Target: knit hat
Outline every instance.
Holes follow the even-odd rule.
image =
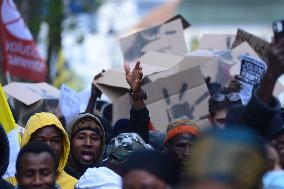
[[[108,144],[106,152],[108,156],[108,160],[112,163],[118,166],[122,166],[125,162],[127,158],[130,154],[131,153],[138,150],[146,149],[151,150],[153,149],[150,145],[145,143],[143,139],[136,133],[121,133],[121,134],[111,140],[112,141]]]
[[[125,165],[122,170],[122,177],[133,170],[143,170],[155,176],[165,182],[169,185],[174,187],[177,183],[179,175],[178,166],[177,162],[167,153],[165,152],[160,152],[152,150],[140,150],[142,151],[137,151],[132,153],[127,160]]]
[[[260,184],[261,178],[266,169],[265,153],[264,142],[257,136],[255,136],[251,131],[236,129],[228,129],[224,130],[215,130],[205,135],[196,141],[192,148],[191,153],[187,162],[186,175],[185,182],[199,182],[211,180],[227,184],[236,184],[242,188],[254,188]]]
[[[187,119],[177,119],[169,124],[167,128],[167,133],[166,137],[165,142],[166,143],[171,139],[176,136],[180,134],[190,134],[194,136],[198,136],[200,131],[198,124],[191,120]]]
[[[91,130],[97,133],[102,139],[102,141],[103,145],[105,141],[105,137],[104,128],[98,118],[92,114],[88,113],[82,113],[75,117],[68,126],[67,131],[68,129],[68,134],[71,141],[75,135],[79,132],[83,130]],[[87,119],[95,122],[93,123],[95,124],[78,124],[81,120],[85,120],[83,119]]]

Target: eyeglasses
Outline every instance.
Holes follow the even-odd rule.
[[[224,102],[226,99],[231,102],[236,102],[240,100],[241,100],[240,95],[239,93],[235,93],[225,94],[218,92],[214,94],[211,97],[214,101],[219,102]]]

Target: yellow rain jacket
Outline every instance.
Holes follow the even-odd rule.
[[[30,117],[25,128],[25,130],[24,134],[22,138],[21,146],[23,146],[28,143],[33,133],[35,133],[37,130],[42,128],[46,126],[54,125],[62,132],[63,140],[63,152],[60,158],[59,164],[58,168],[59,174],[57,181],[57,183],[61,188],[62,189],[73,189],[76,183],[77,183],[77,179],[76,179],[68,174],[63,170],[68,159],[70,148],[70,144],[67,133],[58,119],[54,114],[45,112],[41,112],[43,113],[37,113]],[[10,182],[15,185],[16,185],[16,179],[13,178],[7,179]]]

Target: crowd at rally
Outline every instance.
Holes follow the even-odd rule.
[[[151,128],[149,112],[145,104],[146,94],[150,97],[151,91],[142,91],[143,71],[139,61],[132,71],[127,63],[124,66],[126,81],[131,89],[129,93],[132,105],[129,122],[122,122],[115,127],[111,126],[109,117],[98,115],[93,111],[98,97],[102,93],[93,83],[91,95],[86,111],[74,117],[70,123],[66,124],[65,119],[48,112],[39,112],[31,116],[25,126],[21,138],[21,148],[16,161],[16,175],[0,181],[0,189],[74,189],[97,189],[101,188],[112,189],[168,189],[173,188],[196,189],[267,189],[284,188],[284,118],[283,110],[277,98],[273,96],[273,90],[277,80],[284,72],[284,38],[271,46],[268,57],[267,70],[259,85],[255,86],[248,104],[243,106],[239,93],[243,86],[238,75],[226,87],[206,79],[206,83],[210,94],[208,105],[208,119],[212,126],[204,132],[196,122],[185,117],[175,120],[166,126],[166,133],[156,131]],[[2,177],[5,173],[9,163],[9,151],[14,149],[9,144],[4,128],[0,127],[0,172]]]

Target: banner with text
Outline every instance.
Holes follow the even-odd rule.
[[[16,76],[25,79],[35,81],[45,81],[47,72],[47,68],[45,63],[43,59],[40,55],[36,45],[31,34],[29,30],[26,26],[23,19],[20,14],[16,6],[12,0],[0,0],[0,34],[3,58],[4,58],[3,69],[4,72],[8,71],[12,76]]]

